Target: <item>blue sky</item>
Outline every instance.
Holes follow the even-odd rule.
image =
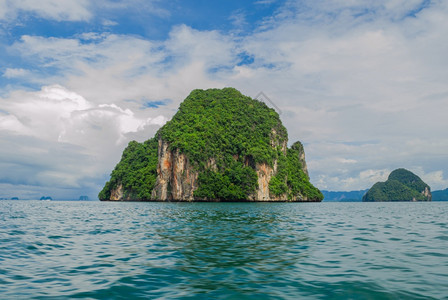
[[[181,101],[195,88],[217,88],[232,86],[253,98],[262,91],[280,110],[282,119],[289,132],[290,144],[298,139],[304,143],[312,182],[323,190],[354,190],[367,188],[377,181],[384,180],[392,169],[403,167],[415,172],[434,189],[448,188],[448,118],[448,4],[444,1],[413,0],[365,1],[281,1],[269,0],[247,1],[53,0],[0,0],[0,176],[1,197],[33,198],[48,195],[59,198],[78,198],[81,194],[95,197],[119,159],[123,149],[131,139],[142,141],[153,136],[159,127],[172,117]]]

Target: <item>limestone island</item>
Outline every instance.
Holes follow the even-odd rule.
[[[362,202],[379,202],[402,201],[431,201],[432,196],[431,195],[430,187],[416,175],[405,169],[401,168],[393,171],[385,182],[378,182],[373,185],[363,197]]]
[[[277,112],[262,102],[243,95],[233,87],[223,89],[193,90],[181,104],[173,118],[160,128],[153,138],[141,143],[132,140],[123,152],[121,160],[112,171],[110,179],[99,194],[99,199],[103,201],[279,201],[320,202],[323,198],[322,193],[310,183],[305,158],[304,147],[299,141],[287,148],[288,136]]]

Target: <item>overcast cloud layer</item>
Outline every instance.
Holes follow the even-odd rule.
[[[179,104],[193,89],[231,86],[254,98],[262,90],[279,109],[291,143],[297,140],[304,142],[312,182],[319,188],[329,190],[355,190],[368,188],[377,181],[385,180],[392,169],[403,167],[416,173],[435,190],[448,187],[448,40],[448,5],[446,1],[256,1],[240,4],[236,1],[220,1],[200,6],[198,2],[126,1],[52,0],[38,1],[0,0],[0,184],[0,197],[36,198],[45,195],[67,199],[87,195],[94,199],[130,140],[143,141],[151,137],[175,112]]]

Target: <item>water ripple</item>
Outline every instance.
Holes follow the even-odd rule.
[[[84,298],[95,299],[286,299],[308,298],[313,299],[440,299],[448,296],[448,236],[446,216],[448,212],[448,203],[323,203],[317,204],[277,203],[126,203],[13,201],[0,201],[0,216],[2,223],[0,234],[0,293],[2,299]]]

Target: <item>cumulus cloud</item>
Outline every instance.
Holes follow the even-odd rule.
[[[20,68],[8,68],[4,71],[3,75],[4,77],[9,78],[17,78],[24,77],[30,75],[30,72],[27,70]]]
[[[154,125],[161,126],[166,122],[166,118],[160,115],[154,118],[146,117],[147,118],[137,117],[131,109],[119,107],[115,104],[102,104],[96,105],[78,94],[59,85],[45,86],[39,92],[30,92],[18,91],[11,94],[8,99],[4,99],[0,105],[0,109],[7,113],[0,116],[0,130],[12,132],[18,135],[26,135],[46,141],[62,142],[87,147],[100,137],[106,139],[111,142],[118,143],[122,142],[127,134],[144,130],[148,126]],[[113,136],[105,136],[100,134],[103,129],[109,130]]]
[[[89,10],[90,0],[41,0],[37,1],[31,0],[0,0],[0,19],[12,19],[16,17],[18,13],[25,12],[33,14],[39,17],[56,20],[57,21],[83,21],[88,20],[93,16]]]
[[[73,38],[60,38],[32,36],[22,36],[21,40],[12,45],[11,49],[19,53],[31,64],[35,64],[42,68],[50,68],[55,77],[46,78],[48,84],[59,82],[81,93],[93,101],[119,103],[125,100],[150,98],[157,99],[183,99],[192,89],[213,86],[219,86],[223,84],[209,76],[209,71],[234,63],[233,46],[231,39],[215,31],[205,32],[198,31],[186,26],[180,26],[174,28],[167,40],[162,42],[149,41],[135,36],[109,34],[85,33]]]
[[[8,98],[0,100],[0,110],[5,113],[0,114],[0,133],[2,137],[2,153],[0,161],[2,171],[0,177],[3,182],[26,185],[48,185],[59,188],[85,189],[92,195],[92,182],[86,183],[86,178],[103,178],[103,174],[109,172],[112,167],[119,157],[119,153],[136,133],[144,133],[147,139],[154,134],[155,130],[166,122],[166,118],[160,115],[154,118],[136,116],[132,110],[120,107],[114,104],[103,104],[97,105],[87,100],[82,96],[59,85],[45,86],[38,92],[29,92],[19,91],[12,93]],[[93,188],[98,189],[98,185]]]

